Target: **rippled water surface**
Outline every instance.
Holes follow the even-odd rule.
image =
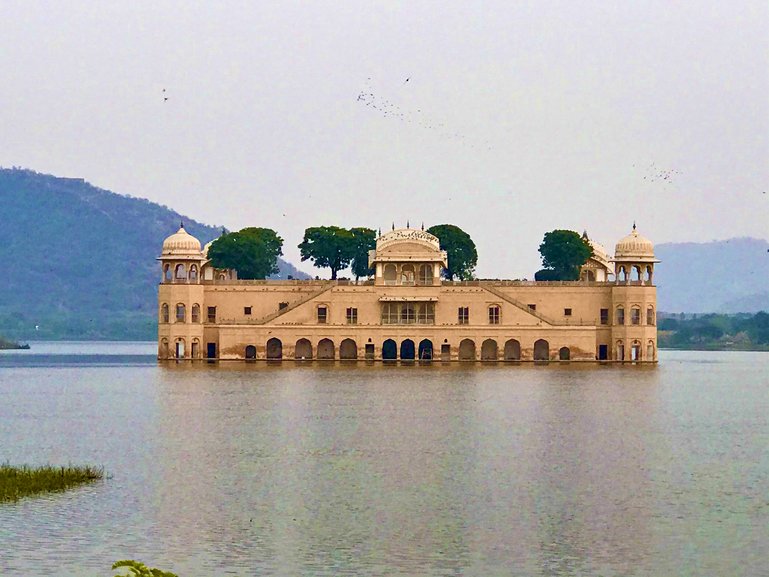
[[[106,576],[113,561],[130,557],[189,577],[223,575],[478,575],[769,575],[769,353],[662,353],[660,367],[558,365],[542,366],[472,365],[392,366],[297,364],[157,365],[153,343],[33,344],[33,350],[0,353],[0,462],[103,464],[112,478],[71,492],[0,505],[0,575],[10,577],[35,575]]]

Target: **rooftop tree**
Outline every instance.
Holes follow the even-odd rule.
[[[544,268],[534,274],[537,281],[549,281],[553,280],[564,281],[578,280],[581,268],[593,254],[593,250],[586,240],[576,232],[568,230],[561,230],[557,229],[546,233],[539,248]]]
[[[302,261],[310,259],[317,268],[330,268],[332,272],[331,280],[336,280],[338,271],[347,268],[355,256],[355,237],[351,231],[340,227],[332,226],[306,228],[302,243],[298,245]]]
[[[215,268],[228,269],[236,269],[240,279],[262,279],[279,272],[277,261],[278,257],[282,255],[282,247],[283,241],[273,229],[250,227],[237,232],[223,234],[211,244],[208,250],[208,257]]]
[[[442,274],[448,280],[453,280],[456,276],[461,280],[468,280],[473,278],[474,270],[477,263],[477,253],[475,244],[469,235],[457,226],[448,224],[434,225],[425,231],[439,238],[440,248],[447,252],[448,267],[443,270]]]
[[[363,227],[356,227],[349,230],[353,238],[353,250],[354,254],[350,265],[351,270],[357,281],[360,277],[373,275],[375,271],[369,267],[368,260],[368,252],[376,247],[376,232],[371,229]]]

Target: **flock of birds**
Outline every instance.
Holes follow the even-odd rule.
[[[681,174],[677,169],[665,169],[657,167],[653,161],[648,167],[648,172],[642,179],[651,182],[672,183],[675,175]]]
[[[488,141],[481,143],[455,130],[445,123],[432,120],[419,108],[411,109],[401,106],[388,99],[377,95],[371,85],[371,78],[369,77],[363,90],[358,93],[356,101],[370,110],[377,113],[383,118],[395,120],[418,127],[422,129],[437,132],[443,139],[456,141],[465,146],[475,149],[484,148],[488,150],[493,149]],[[404,80],[403,85],[407,84],[412,78],[408,77]]]

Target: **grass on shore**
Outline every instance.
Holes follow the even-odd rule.
[[[81,485],[101,480],[105,477],[103,468],[90,466],[75,466],[57,467],[48,465],[36,467],[31,467],[26,465],[14,466],[3,462],[0,466],[0,503],[19,500],[24,497],[42,493],[63,491]]]

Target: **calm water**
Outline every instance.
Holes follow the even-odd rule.
[[[666,575],[769,576],[769,353],[663,353],[660,367],[550,366],[463,366],[392,367],[357,365],[156,365],[154,344],[33,344],[32,351],[0,353],[0,459],[16,463],[102,463],[114,477],[95,486],[0,506],[0,576],[10,577],[36,575],[105,576],[113,560],[133,557],[188,577],[230,575],[426,575]]]

